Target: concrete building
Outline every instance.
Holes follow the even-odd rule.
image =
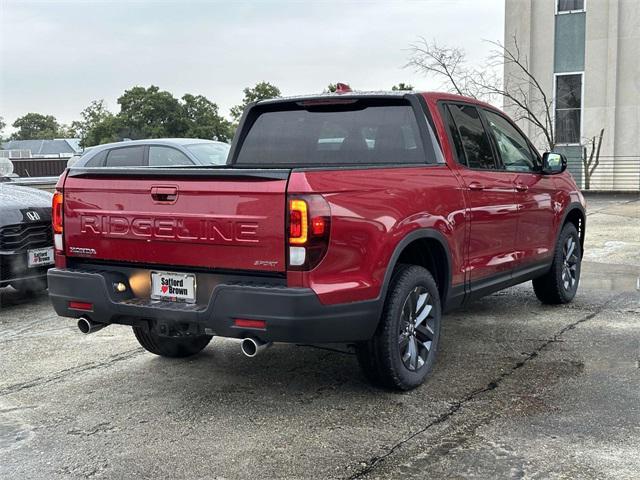
[[[604,129],[599,165],[591,177],[591,188],[606,190],[640,190],[640,0],[505,0],[505,45],[510,49],[514,49],[516,40],[520,53],[552,104],[552,122],[555,131],[556,149],[569,156],[569,168],[579,183],[584,183],[585,175],[582,157],[585,143]],[[521,127],[537,144],[543,151],[546,146],[537,129],[527,120],[518,120]],[[514,65],[505,64],[505,80],[518,75]],[[517,118],[517,106],[505,103],[505,110]],[[539,101],[533,89],[529,89],[533,101]]]

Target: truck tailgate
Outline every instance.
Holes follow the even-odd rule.
[[[64,228],[66,256],[167,266],[281,272],[285,270],[285,209],[288,169],[263,172],[224,169],[203,171],[185,170],[173,174],[153,172],[149,169],[120,174],[102,169],[86,169],[75,172],[71,170],[64,183]]]

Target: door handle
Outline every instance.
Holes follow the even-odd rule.
[[[524,192],[528,191],[529,187],[527,185],[520,183],[516,183],[515,185],[515,189],[520,192]]]
[[[154,201],[161,203],[173,203],[176,201],[178,193],[178,188],[170,186],[157,186],[151,188],[151,196]]]
[[[469,189],[473,191],[480,191],[484,189],[485,188],[483,184],[473,181],[475,182],[471,182],[468,186]]]

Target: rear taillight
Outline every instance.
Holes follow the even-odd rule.
[[[289,201],[289,243],[293,245],[304,245],[308,240],[308,212],[307,201],[300,199],[293,199]]]
[[[62,235],[63,231],[63,194],[60,192],[55,192],[52,201],[52,225],[54,236],[55,251],[61,252],[64,250],[63,245],[63,239]]]
[[[289,245],[288,267],[293,270],[309,270],[318,265],[326,253],[329,242],[331,217],[329,203],[320,195],[303,195],[288,198],[288,213],[289,223],[288,227]]]
[[[54,233],[62,233],[63,229],[62,206],[63,208],[63,194],[60,192],[55,192],[53,196],[52,203],[52,219],[53,229]]]

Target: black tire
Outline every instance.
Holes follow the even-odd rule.
[[[141,327],[132,327],[136,338],[142,347],[149,352],[160,356],[174,358],[182,358],[191,356],[200,352],[208,345],[212,338],[212,336],[205,335],[189,337],[166,337],[160,336],[149,330]]]
[[[32,294],[36,293],[41,292],[47,289],[48,285],[46,277],[42,278],[38,278],[26,280],[15,281],[10,284],[15,289],[24,294]]]
[[[356,345],[356,355],[365,377],[374,384],[398,390],[409,390],[422,384],[432,368],[435,360],[440,335],[441,309],[438,287],[431,274],[424,267],[402,264],[395,267],[390,284],[382,315],[376,332],[371,340]]]
[[[565,304],[571,302],[575,296],[578,288],[581,268],[582,252],[578,232],[574,224],[568,222],[562,229],[555,248],[552,265],[548,273],[532,281],[535,294],[540,301],[545,304]]]

